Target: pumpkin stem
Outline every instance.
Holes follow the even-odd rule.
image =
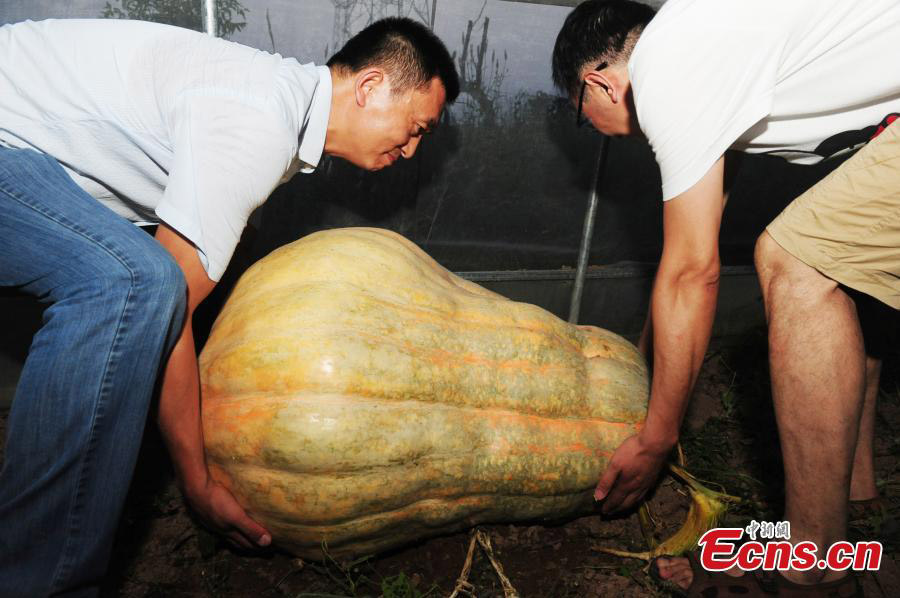
[[[700,537],[707,531],[716,526],[727,511],[729,504],[739,503],[742,499],[709,488],[681,467],[670,463],[669,467],[671,475],[684,484],[688,486],[691,502],[685,522],[672,536],[660,543],[648,539],[650,551],[636,553],[601,547],[596,549],[601,552],[627,558],[634,558],[648,561],[658,556],[677,556],[694,549]],[[639,511],[642,527],[647,535],[645,526],[649,526],[652,519],[644,503]]]

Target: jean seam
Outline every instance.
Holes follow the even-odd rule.
[[[52,592],[64,584],[66,579],[71,573],[73,558],[72,552],[75,547],[73,537],[81,532],[82,523],[81,518],[84,508],[83,500],[85,479],[92,462],[97,442],[97,430],[102,422],[109,398],[110,380],[116,373],[123,333],[126,331],[130,314],[133,310],[132,302],[133,290],[140,282],[133,267],[111,247],[64,217],[35,205],[8,189],[0,188],[3,194],[95,244],[125,267],[131,278],[131,287],[125,299],[123,308],[117,319],[117,326],[106,362],[99,393],[96,402],[85,452],[81,459],[78,481],[73,500],[66,519],[69,533],[60,554],[60,558],[51,580],[50,588]]]
[[[87,446],[81,464],[75,496],[69,513],[68,522],[70,533],[62,550],[59,563],[53,577],[52,592],[70,576],[73,557],[72,551],[78,547],[72,538],[82,531],[84,504],[83,500],[85,479],[89,476],[89,470],[92,466],[98,435],[97,431],[103,422],[107,404],[109,399],[110,380],[116,373],[120,354],[119,347],[123,335],[127,328],[129,317],[131,311],[133,290],[129,290],[121,312],[111,348],[106,361],[106,367],[102,377],[102,382],[91,423]],[[131,271],[133,288],[137,280]]]

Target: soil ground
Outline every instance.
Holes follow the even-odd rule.
[[[309,598],[379,596],[405,598],[448,596],[453,590],[465,562],[470,540],[469,533],[435,538],[392,553],[349,563],[337,563],[323,555],[324,562],[304,562],[276,550],[257,555],[236,552],[195,525],[181,500],[157,437],[148,431],[116,543],[102,596],[143,597],[276,597]],[[760,330],[728,348],[713,349],[708,355],[681,438],[689,471],[743,500],[730,511],[723,525],[741,527],[751,520],[779,521],[783,490],[781,464],[769,390],[764,333]],[[551,526],[522,524],[481,527],[490,538],[494,557],[522,597],[666,596],[670,593],[649,578],[642,561],[609,556],[595,550],[601,546],[640,551],[647,549],[635,512],[612,518],[595,515]],[[900,352],[886,359],[877,419],[876,465],[880,490],[895,521],[900,520]],[[893,561],[900,561],[900,532],[889,524],[874,539],[870,528],[859,530],[864,538],[882,540],[889,558],[879,575],[865,574],[866,596],[900,596],[900,579]],[[670,479],[662,483],[649,502],[663,537],[681,525],[689,503],[681,486]],[[484,550],[476,548],[469,577],[471,595],[482,597],[504,596],[501,582]],[[6,414],[0,412],[0,438],[4,437]]]

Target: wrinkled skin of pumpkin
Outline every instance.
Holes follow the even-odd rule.
[[[572,326],[539,307],[509,300],[450,273],[407,239],[386,230],[357,228],[320,231],[271,253],[244,274],[220,315],[200,358],[205,442],[212,474],[231,490],[251,515],[270,530],[276,543],[302,557],[321,560],[323,543],[335,558],[371,554],[427,537],[487,522],[560,519],[593,511],[592,491],[613,450],[641,426],[647,411],[648,375],[641,354],[623,338],[598,328]]]

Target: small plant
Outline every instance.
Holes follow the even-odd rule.
[[[734,415],[736,404],[736,396],[734,390],[734,379],[728,389],[725,390],[721,397],[721,401],[724,413],[726,417],[730,418]]]
[[[416,586],[413,579],[407,576],[402,572],[394,576],[384,578],[381,582],[381,598],[426,598],[434,594],[438,590],[437,586],[433,586],[425,592],[420,591]]]

